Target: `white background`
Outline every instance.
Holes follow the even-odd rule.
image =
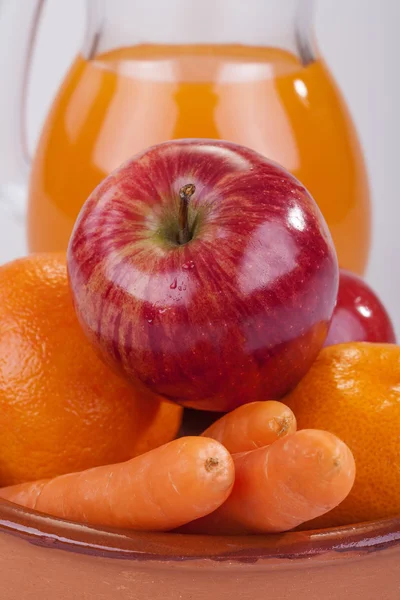
[[[400,133],[400,86],[399,81],[400,38],[398,31],[400,20],[400,0],[317,0],[316,33],[321,50],[332,70],[348,102],[363,145],[369,171],[373,200],[373,244],[367,277],[383,299],[395,322],[398,334],[400,334],[400,307],[397,299],[400,295],[400,270],[397,265],[400,254],[400,192],[398,183],[400,175],[399,153]],[[52,97],[71,60],[81,44],[84,24],[83,0],[48,0],[42,23],[33,66],[28,108],[28,129],[30,146],[33,148]],[[23,230],[0,214],[0,263],[24,252]],[[4,0],[21,3],[21,9],[29,0]]]

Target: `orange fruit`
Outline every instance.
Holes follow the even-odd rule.
[[[171,440],[176,436],[181,420],[182,408],[134,388],[116,375],[98,358],[80,328],[73,307],[68,285],[65,256],[45,254],[23,258],[0,267],[0,486],[42,478],[47,478],[104,464],[124,461]]]
[[[327,527],[373,520],[400,514],[400,347],[392,344],[348,343],[325,348],[302,381],[284,400],[296,415],[298,428],[315,428],[328,430],[343,440],[353,452],[356,464],[356,478],[354,486],[348,497],[337,507],[325,515],[308,523],[308,528]]]

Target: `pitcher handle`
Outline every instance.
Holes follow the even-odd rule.
[[[25,190],[30,164],[26,143],[25,126],[27,87],[33,47],[35,42],[38,25],[45,0],[32,0],[22,3],[11,0],[0,0],[0,72],[2,76],[2,91],[0,99],[0,203],[2,207],[21,223],[24,219],[25,207]]]

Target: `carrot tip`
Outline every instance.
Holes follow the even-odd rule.
[[[289,429],[292,422],[292,421],[293,420],[286,416],[281,418],[277,417],[275,419],[276,429],[276,433],[278,437],[280,437],[286,433]]]
[[[210,457],[205,461],[205,468],[207,472],[210,472],[216,468],[214,467],[218,467],[219,463],[219,459],[218,458]]]

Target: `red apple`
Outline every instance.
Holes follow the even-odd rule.
[[[372,289],[360,277],[340,269],[338,297],[327,339],[324,345],[332,345],[340,343],[355,341],[361,341],[387,343],[395,343],[396,339],[392,323],[386,310],[381,302]]]
[[[73,232],[68,251],[69,276],[77,313],[84,329],[102,356],[136,384],[140,382],[155,392],[186,406],[207,410],[226,411],[250,401],[281,397],[293,387],[308,370],[324,343],[336,300],[338,281],[337,258],[327,226],[317,206],[305,188],[284,169],[255,152],[232,143],[209,140],[178,140],[153,147],[138,155],[104,180],[85,203]]]

